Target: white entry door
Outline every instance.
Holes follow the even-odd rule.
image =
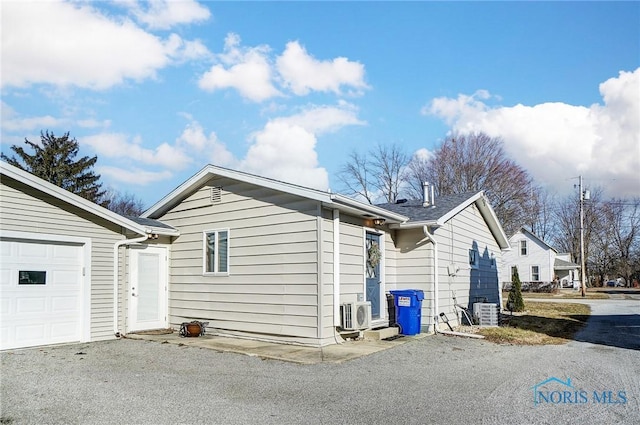
[[[128,331],[136,331],[167,328],[167,250],[163,248],[146,246],[141,248],[136,247],[131,250],[129,301],[129,312]]]

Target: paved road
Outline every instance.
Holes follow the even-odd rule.
[[[464,424],[593,424],[597,423],[640,424],[640,351],[629,344],[603,337],[598,318],[582,340],[559,346],[522,346],[496,345],[480,340],[440,336],[432,336],[342,364],[299,365],[191,347],[132,340],[123,340],[5,352],[1,354],[1,423],[64,424]],[[624,320],[638,313],[637,304],[629,304],[630,314],[622,314],[620,305],[614,311]],[[611,323],[613,333],[619,331],[634,336],[632,327],[618,328],[621,320]],[[591,303],[597,318],[610,308]]]
[[[576,341],[571,343],[578,347],[580,342],[584,342],[607,346],[640,350],[640,296],[637,292],[627,298],[622,300],[623,294],[616,299],[528,299],[532,301],[550,302],[581,303],[589,305],[591,309],[591,314],[585,327],[575,337]]]

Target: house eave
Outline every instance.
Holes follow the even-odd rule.
[[[335,209],[364,218],[381,218],[390,223],[397,223],[407,221],[407,217],[378,207],[360,202],[339,194],[335,194],[251,174],[211,165],[207,165],[197,173],[160,200],[140,216],[144,218],[159,218],[181,201],[196,191],[214,176],[219,176],[283,192],[320,202],[324,206],[331,209]]]

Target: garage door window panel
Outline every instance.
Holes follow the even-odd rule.
[[[19,278],[18,285],[46,285],[46,271],[33,271],[19,270]]]

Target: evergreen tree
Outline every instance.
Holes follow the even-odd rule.
[[[512,276],[512,283],[511,288],[509,292],[507,304],[508,308],[512,311],[520,312],[524,310],[525,307],[521,291],[521,283],[518,271],[516,266],[514,272]]]
[[[90,157],[85,156],[75,161],[80,146],[75,138],[71,139],[68,132],[61,137],[55,137],[53,132],[41,132],[41,145],[31,142],[25,138],[25,144],[33,150],[33,154],[27,153],[23,147],[12,145],[11,148],[18,157],[14,156],[10,158],[2,153],[1,158],[10,164],[22,169],[62,188],[93,202],[99,203],[104,206],[108,202],[103,199],[105,192],[101,190],[100,175],[96,175],[92,169],[97,160],[97,156]]]

